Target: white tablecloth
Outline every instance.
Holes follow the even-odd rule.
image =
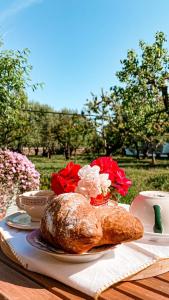
[[[46,275],[55,279],[93,297],[93,298],[97,299],[101,292],[112,285],[150,266],[161,258],[169,258],[169,246],[153,245],[133,242],[117,246],[116,248],[98,260],[86,263],[76,264],[58,261],[51,255],[31,246],[26,239],[27,232],[14,229],[9,227],[4,220],[0,222],[0,233],[7,242],[11,250],[20,263],[27,269],[36,272]],[[122,205],[127,208],[129,206]]]

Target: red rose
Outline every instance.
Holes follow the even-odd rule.
[[[59,173],[53,173],[51,179],[51,189],[58,195],[63,193],[74,192],[77,185],[77,183],[79,180],[78,172],[81,167],[81,166],[72,162],[69,162],[66,167],[58,172]]]
[[[124,171],[124,170],[119,168],[116,174],[115,182],[111,184],[113,185],[112,186],[117,190],[117,192],[123,196],[125,196],[127,194],[128,190],[132,183],[128,178],[127,179]]]
[[[91,166],[98,165],[100,168],[100,173],[108,173],[113,171],[114,170],[118,169],[118,165],[116,161],[115,161],[110,157],[100,157],[96,159],[90,164]]]
[[[110,157],[100,157],[92,162],[90,165],[92,166],[96,165],[100,167],[100,173],[105,173],[109,174],[109,179],[111,180],[111,184],[115,191],[123,196],[127,195],[128,189],[131,185],[131,181],[128,179],[126,177],[124,170],[120,168],[119,167],[116,161],[115,161]]]
[[[109,174],[109,178],[113,183],[115,179],[115,175],[119,167],[118,166],[117,162],[115,161],[110,157],[101,157],[93,161],[90,165],[92,166],[96,165],[100,167],[100,173],[105,173]]]

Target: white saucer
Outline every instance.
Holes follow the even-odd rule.
[[[72,254],[64,252],[62,249],[56,248],[55,248],[44,241],[41,236],[40,230],[37,229],[27,234],[26,238],[29,243],[30,244],[34,247],[47,253],[53,256],[57,259],[65,262],[76,263],[83,263],[95,260],[106,254],[114,249],[117,246],[107,245],[94,248],[89,251],[82,254]]]
[[[40,226],[40,222],[33,222],[32,223],[31,218],[27,213],[23,212],[16,212],[6,217],[6,223],[10,226],[18,229],[29,230],[38,229]]]
[[[140,242],[144,242],[144,241],[156,243],[162,244],[164,243],[169,245],[169,233],[156,233],[151,230],[153,230],[151,226],[145,225],[144,226],[144,237],[137,241]]]

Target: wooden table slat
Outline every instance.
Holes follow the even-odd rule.
[[[68,299],[73,300],[77,300],[92,299],[92,298],[72,288],[57,281],[56,280],[40,274],[29,271],[25,269],[21,266],[8,259],[3,253],[0,249],[0,261],[4,261],[2,262],[18,272],[26,276],[35,282],[39,284],[44,287],[52,293],[56,295],[61,299],[68,300]]]
[[[152,300],[158,299],[159,300],[164,300],[168,299],[168,296],[165,296],[158,293],[158,294],[152,290],[146,288],[140,287],[142,286],[137,285],[137,281],[136,283],[132,282],[124,282],[120,283],[113,288],[117,290],[117,291],[121,291],[125,293],[126,295],[131,296],[135,296],[135,299]]]
[[[164,280],[164,281],[169,283],[169,272],[163,274],[161,274],[156,277],[157,278],[162,279],[160,280]]]
[[[151,290],[157,293],[158,291],[158,293],[168,297],[169,299],[169,284],[157,278],[150,278],[146,279],[143,279],[136,282],[135,284],[144,288],[150,289]]]
[[[110,288],[104,292],[100,295],[99,300],[127,300],[136,299],[130,295],[130,296],[127,295],[121,291],[118,291],[113,288]]]
[[[28,300],[32,299],[45,300],[60,300],[60,298],[55,295],[51,293],[40,285],[19,273],[12,269],[8,266],[1,262],[0,263],[0,292],[1,296],[2,294],[7,298],[14,300],[18,300],[19,296],[23,298],[21,299]]]

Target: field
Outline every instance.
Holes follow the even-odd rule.
[[[120,201],[126,203],[130,203],[135,196],[141,191],[146,190],[158,190],[169,191],[169,160],[162,159],[156,161],[156,166],[151,166],[151,162],[149,159],[143,160],[138,160],[134,158],[130,157],[113,157],[118,163],[121,168],[125,169],[126,174],[128,178],[132,179],[132,185],[127,196],[120,199]],[[29,156],[29,159],[35,164],[36,168],[41,174],[41,188],[46,189],[50,188],[50,177],[51,173],[56,172],[62,168],[66,166],[67,162],[62,155],[58,155],[51,158],[44,158],[40,156],[34,157],[36,156]],[[85,156],[80,156],[75,159],[72,159],[74,162],[83,165],[90,163],[94,158],[89,157]]]

